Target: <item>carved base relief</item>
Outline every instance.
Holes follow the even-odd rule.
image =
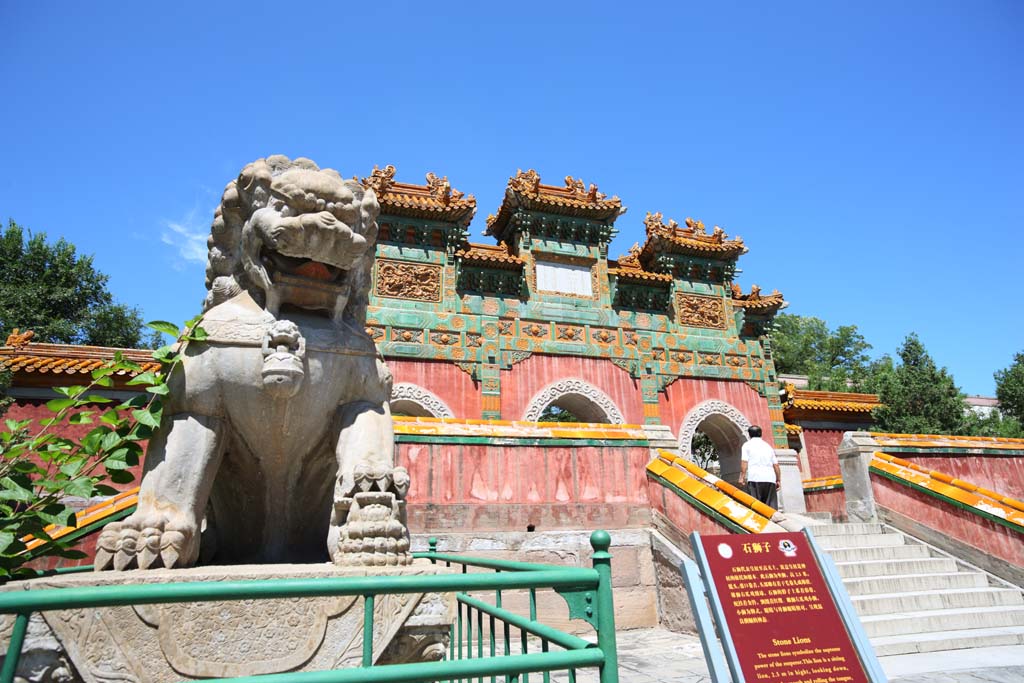
[[[168,604],[53,611],[42,616],[83,680],[89,683],[143,683],[355,667],[361,664],[363,611],[362,598],[352,597],[311,598]],[[435,657],[454,616],[453,596],[437,594],[378,595],[374,615],[374,659],[382,663],[385,650],[394,661],[424,661],[409,658],[420,656]],[[258,579],[366,576],[365,569],[342,569],[326,564],[220,567],[75,575],[15,584],[12,588],[46,588],[204,580],[209,581]],[[447,571],[424,562],[410,567],[374,569],[374,574],[435,574]]]

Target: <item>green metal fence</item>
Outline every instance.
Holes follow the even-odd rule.
[[[584,568],[480,559],[436,552],[436,541],[431,539],[431,551],[414,556],[461,567],[462,573],[421,576],[381,576],[155,584],[47,589],[0,593],[0,614],[16,614],[9,647],[0,672],[0,683],[12,683],[31,614],[36,611],[180,602],[337,596],[363,596],[364,602],[363,657],[360,668],[327,671],[299,672],[224,679],[237,682],[272,683],[420,683],[443,681],[498,681],[528,683],[531,675],[547,683],[552,672],[567,671],[570,682],[575,680],[575,669],[597,667],[601,683],[618,683],[618,674],[608,532],[596,530],[591,536],[593,567]],[[374,666],[373,661],[373,606],[378,595],[454,591],[459,612],[451,631],[448,659],[434,662]],[[537,622],[536,591],[552,588],[567,601],[570,617],[586,620],[596,629],[596,644]],[[529,594],[530,616],[518,615],[502,607],[503,591],[526,590]],[[469,594],[493,590],[496,599],[493,605]],[[540,639],[540,652],[528,651],[529,636]],[[485,616],[489,627],[486,647],[483,628]],[[470,566],[494,572],[469,572]],[[496,635],[502,633],[501,648]],[[512,644],[518,635],[518,648]]]

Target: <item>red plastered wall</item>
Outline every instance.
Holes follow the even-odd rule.
[[[871,475],[871,481],[876,504],[899,513],[915,521],[984,552],[1019,566],[1024,566],[1024,535],[974,513],[915,490],[907,486],[878,475]]]
[[[930,470],[935,470],[970,483],[1002,494],[1018,500],[1024,500],[1024,457],[966,455],[930,456],[903,453],[885,450],[889,454],[903,459]]]
[[[845,495],[843,489],[832,489],[819,491],[805,492],[804,496],[807,512],[827,512],[831,514],[833,521],[846,521]]]
[[[804,427],[803,432],[804,444],[810,469],[810,478],[840,475],[841,471],[837,453],[838,447],[842,440],[844,432],[843,430],[824,430]]]
[[[766,437],[770,439],[771,429],[771,421],[767,401],[745,382],[737,381],[681,378],[669,385],[663,393],[659,393],[659,406],[662,423],[671,427],[673,433],[677,436],[688,413],[703,401],[715,399],[728,403],[740,411],[750,423],[760,425]]]
[[[455,418],[470,419],[479,419],[481,415],[481,391],[478,384],[469,375],[458,368],[454,363],[441,361],[386,359],[386,363],[393,376],[395,384],[404,383],[412,383],[438,396],[453,412]]]
[[[616,366],[606,359],[535,354],[525,360],[512,366],[510,370],[501,372],[501,418],[508,420],[522,420],[532,398],[549,385],[564,379],[582,379],[607,395],[614,403],[628,424],[643,424],[642,396],[638,380],[631,378],[628,372]]]
[[[448,525],[448,530],[524,530],[529,523],[540,529],[619,527],[638,526],[648,518],[648,507],[645,468],[651,454],[647,447],[499,446],[492,445],[399,443],[397,449],[397,463],[410,471],[411,487],[407,497],[411,531],[416,532],[440,529]]]
[[[648,494],[652,509],[662,514],[674,526],[681,536],[685,538],[693,531],[697,531],[703,534],[715,534],[732,533],[729,529],[685,501],[672,490],[652,478],[647,477]]]

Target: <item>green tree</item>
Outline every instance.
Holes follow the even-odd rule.
[[[1014,418],[1020,423],[1024,424],[1024,352],[1018,352],[1014,357],[1013,361],[1009,367],[998,371],[994,375],[996,383],[996,396],[1000,405],[1000,411],[1005,415]]]
[[[552,404],[550,404],[544,409],[539,417],[539,422],[583,422],[576,415],[569,411]]]
[[[694,434],[691,445],[691,453],[693,461],[703,469],[707,470],[713,464],[719,462],[717,450],[711,438],[702,432],[699,431]]]
[[[1017,418],[1007,415],[1003,415],[997,410],[985,416],[981,416],[971,411],[966,415],[966,426],[965,433],[974,436],[1009,438],[1024,438],[1024,427]]]
[[[154,347],[162,345],[162,338],[158,333],[146,334],[140,310],[115,302],[107,287],[109,277],[95,269],[92,256],[78,254],[75,246],[62,239],[49,244],[44,233],[32,234],[11,220],[5,228],[0,224],[0,343],[16,328],[35,331],[34,341],[133,348],[145,346]]]
[[[871,365],[871,377],[866,386],[879,396],[883,406],[874,411],[875,425],[879,430],[900,433],[945,434],[964,433],[968,426],[968,407],[961,392],[945,368],[938,368],[915,333],[910,333],[898,351],[899,363],[886,355]]]
[[[789,314],[780,314],[775,320],[771,337],[772,354],[777,372],[788,374],[800,374],[809,376],[809,389],[832,391],[857,391],[863,388],[868,376],[869,358],[866,352],[871,348],[855,325],[839,326],[834,331],[829,329],[826,322],[816,317],[807,317]]]

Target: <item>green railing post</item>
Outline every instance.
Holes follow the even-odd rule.
[[[604,662],[600,667],[600,683],[618,683],[618,664],[611,573],[611,555],[608,551],[611,544],[611,538],[607,531],[597,530],[592,533],[590,540],[594,551],[592,557],[593,568],[598,572],[599,577],[596,600],[598,629],[597,634],[598,645],[605,657]]]
[[[364,617],[363,646],[362,665],[365,669],[371,667],[373,663],[373,633],[374,611],[375,596],[371,594],[364,595]]]
[[[437,549],[438,539],[435,537],[430,537],[428,540],[429,553],[436,553]],[[436,559],[431,558],[431,563],[436,565]]]
[[[9,645],[0,675],[0,683],[13,683],[15,673],[20,656],[27,629],[29,619],[29,615],[25,613],[19,613],[16,617],[10,639]]]

